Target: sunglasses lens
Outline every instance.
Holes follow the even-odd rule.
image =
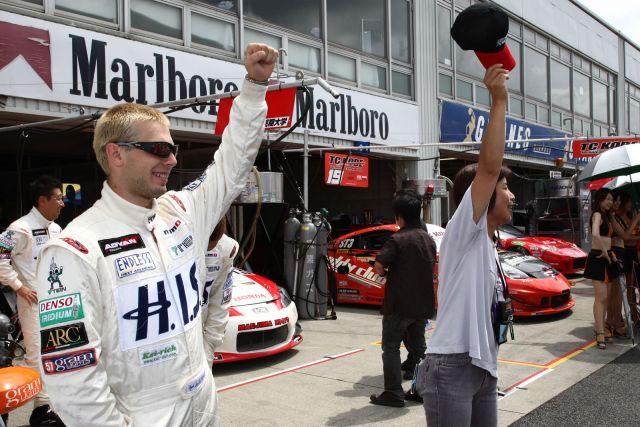
[[[151,148],[151,151],[154,155],[165,158],[170,156],[172,154],[177,155],[178,146],[167,142],[155,142]]]

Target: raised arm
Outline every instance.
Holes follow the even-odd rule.
[[[492,102],[487,129],[484,135],[480,149],[478,168],[472,186],[473,216],[474,222],[478,221],[486,209],[494,192],[502,165],[505,145],[506,109],[508,97],[506,83],[508,76],[508,71],[500,66],[502,64],[496,64],[486,70],[484,82],[491,94]]]

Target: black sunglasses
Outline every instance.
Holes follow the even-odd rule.
[[[165,141],[134,141],[132,142],[116,142],[116,145],[120,146],[124,146],[133,147],[139,149],[156,156],[163,158],[167,158],[172,154],[177,157],[178,151],[179,146]]]

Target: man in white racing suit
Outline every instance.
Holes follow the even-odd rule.
[[[120,104],[106,111],[96,125],[93,144],[97,159],[107,175],[100,199],[44,248],[38,263],[38,294],[40,301],[40,320],[49,322],[47,327],[42,327],[41,370],[55,410],[68,426],[210,426],[218,424],[215,384],[204,352],[201,302],[205,283],[205,254],[210,233],[243,187],[260,145],[267,107],[265,101],[266,85],[277,60],[278,52],[264,44],[249,44],[245,57],[246,78],[240,95],[235,99],[220,147],[203,175],[180,191],[165,193],[169,175],[176,162],[177,149],[170,134],[168,119],[154,108],[133,104]]]
[[[24,362],[26,366],[38,371],[40,363],[38,342],[40,341],[38,310],[35,274],[36,270],[36,261],[40,251],[47,241],[61,232],[60,226],[54,222],[64,205],[60,181],[52,177],[44,175],[39,177],[30,184],[31,199],[33,206],[29,213],[14,221],[0,236],[0,281],[14,290],[17,296],[17,309],[26,352]],[[30,425],[63,425],[57,415],[50,410],[48,397],[44,390],[35,397],[33,412],[30,417]]]
[[[215,349],[222,344],[229,315],[229,308],[232,302],[233,282],[232,274],[233,268],[233,262],[238,250],[238,242],[225,234],[226,223],[224,216],[210,237],[208,249],[205,255],[206,272],[205,289],[202,300],[202,312],[204,327],[204,343],[207,360],[209,365],[213,363]]]

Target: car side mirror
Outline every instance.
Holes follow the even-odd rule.
[[[349,270],[348,266],[344,265],[337,267],[337,272],[340,274],[349,274]]]

